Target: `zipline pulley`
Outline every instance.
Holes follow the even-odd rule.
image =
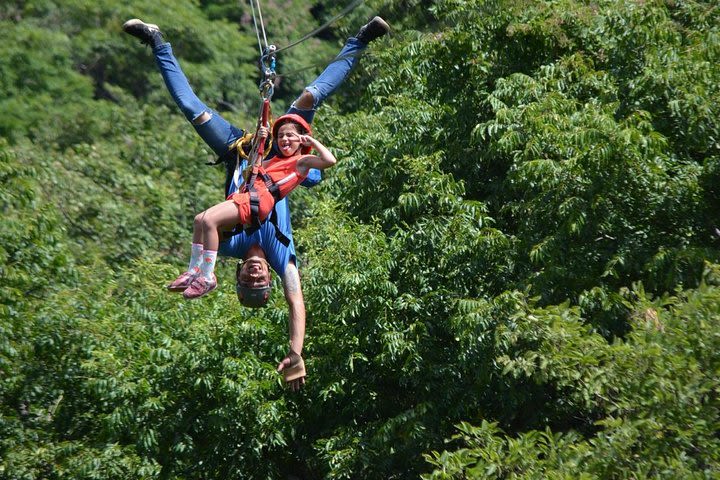
[[[276,56],[275,54],[277,49],[275,45],[269,45],[264,51],[260,59],[261,81],[259,87],[263,100],[270,100],[274,91],[274,83],[277,76],[275,69],[276,65]]]

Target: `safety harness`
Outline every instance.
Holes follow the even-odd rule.
[[[257,130],[255,135],[247,133],[230,146],[227,152],[209,165],[225,164],[226,172],[225,192],[227,196],[233,184],[237,189],[240,185],[241,167],[243,160],[248,160],[248,165],[252,165],[251,173],[245,180],[243,191],[250,192],[252,223],[249,227],[238,226],[232,231],[224,234],[225,238],[244,232],[253,233],[261,226],[257,214],[259,207],[259,199],[254,187],[258,175],[263,180],[276,202],[279,200],[278,188],[269,176],[260,169],[266,145],[272,144],[270,136],[269,142],[258,141]],[[261,114],[257,127],[270,125],[270,102],[274,89],[274,82],[278,75],[275,73],[276,56],[280,51],[288,50],[321,32],[356,8],[363,0],[354,0],[337,15],[318,28],[292,43],[280,48],[268,43],[259,0],[249,0],[260,54],[259,66],[261,71],[260,91],[262,98]],[[274,205],[268,221],[275,227],[276,238],[286,247],[290,245],[290,239],[282,232],[277,224],[277,213]],[[249,156],[245,151],[251,143],[252,145]],[[307,125],[302,118],[301,124]],[[263,50],[263,40],[265,45]]]
[[[236,191],[250,193],[251,225],[239,225],[232,230],[223,234],[223,240],[241,233],[252,234],[262,226],[258,215],[260,202],[255,183],[258,177],[264,182],[267,189],[273,197],[276,204],[281,199],[279,187],[265,171],[261,168],[266,149],[272,144],[272,135],[268,138],[261,138],[258,134],[260,127],[271,128],[271,116],[270,101],[274,92],[275,68],[275,45],[268,45],[260,60],[260,67],[263,77],[260,83],[260,90],[262,101],[255,134],[247,132],[230,145],[227,152],[219,157],[215,162],[208,162],[207,165],[215,166],[221,163],[225,163],[226,177],[224,191],[227,196],[234,185]],[[274,228],[277,240],[287,248],[291,240],[282,232],[277,223],[277,216],[275,205],[268,218]],[[244,175],[241,166],[246,159],[249,166]],[[241,187],[241,177],[245,178]]]

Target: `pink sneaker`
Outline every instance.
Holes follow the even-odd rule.
[[[197,274],[194,274],[186,271],[176,278],[171,284],[167,285],[167,290],[174,292],[182,292],[190,286],[193,281],[197,278]]]
[[[183,293],[184,298],[189,299],[193,299],[198,298],[205,295],[217,287],[217,281],[215,276],[213,273],[213,278],[209,280],[202,276],[195,278],[187,289]]]

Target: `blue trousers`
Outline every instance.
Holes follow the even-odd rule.
[[[211,109],[200,100],[193,91],[176,58],[169,43],[165,43],[153,50],[157,64],[169,92],[184,115],[207,145],[220,157],[228,151],[228,147],[244,134],[243,130],[231,124],[215,111]],[[290,240],[290,245],[283,246],[276,237],[274,227],[266,221],[260,229],[251,235],[242,234],[234,236],[220,244],[219,255],[243,258],[249,247],[255,244],[260,244],[273,268],[282,278],[288,262],[296,263],[295,251],[287,197],[276,204],[275,211],[279,228]],[[351,36],[338,55],[314,81],[305,88],[313,95],[313,107],[309,110],[301,110],[292,105],[287,112],[298,114],[311,124],[317,109],[343,82],[359,59],[359,54],[368,46]],[[321,172],[312,168],[302,185],[313,186],[321,180]],[[193,123],[203,112],[209,112],[211,119],[201,124]],[[231,185],[229,193],[237,189],[237,185]]]
[[[184,115],[191,123],[204,112],[208,112],[211,116],[210,120],[202,124],[193,126],[204,141],[219,157],[228,151],[228,146],[244,134],[243,130],[231,124],[215,111],[211,109],[196,96],[172,51],[172,47],[168,42],[153,50],[158,68],[172,97]],[[302,116],[305,120],[311,123],[317,109],[342,83],[358,60],[359,54],[368,46],[351,36],[333,62],[306,88],[313,96],[313,108],[309,110],[300,110],[293,105],[289,108],[288,113],[295,113]]]

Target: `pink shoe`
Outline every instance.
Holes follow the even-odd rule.
[[[213,278],[209,280],[202,276],[195,278],[187,289],[183,293],[184,298],[189,299],[193,299],[198,298],[205,295],[217,287],[217,281],[215,276],[213,273]]]
[[[182,292],[188,288],[191,284],[197,277],[197,275],[186,271],[176,278],[171,284],[167,285],[167,290],[174,292]]]

